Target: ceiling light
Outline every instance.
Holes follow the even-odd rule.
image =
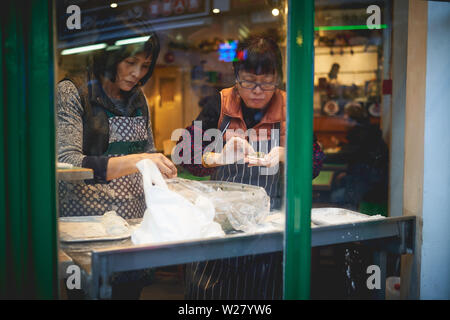
[[[280,12],[279,9],[275,8],[272,10],[272,15],[274,16],[278,16]]]
[[[117,6],[117,3],[111,3],[110,7],[113,8],[117,8],[118,4]]]
[[[85,52],[96,50],[103,49],[107,46],[104,42],[100,44],[91,45],[87,46],[79,47],[68,49],[63,50],[61,53],[61,55],[67,55]]]
[[[144,37],[140,37],[125,39],[116,41],[115,44],[117,46],[130,44],[134,43],[145,42],[150,38],[150,36],[146,36]]]
[[[215,8],[211,11],[215,14],[216,14],[220,13],[220,9],[216,8]]]

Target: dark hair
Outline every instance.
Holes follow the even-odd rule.
[[[109,47],[94,55],[93,64],[93,69],[94,75],[98,78],[103,75],[114,83],[117,71],[117,65],[126,58],[130,57],[142,52],[146,54],[146,57],[151,56],[151,63],[147,74],[140,80],[139,85],[144,85],[152,75],[160,50],[160,43],[157,35],[148,23],[138,22],[135,21],[132,27],[127,27],[126,38],[142,37],[149,36],[149,38],[146,42],[136,43],[126,45]]]
[[[352,104],[345,108],[345,112],[348,116],[351,119],[361,124],[366,123],[369,121],[369,116],[367,112],[364,107],[359,104]]]
[[[282,61],[281,52],[276,42],[268,37],[258,36],[254,36],[246,39],[238,44],[237,51],[238,61],[234,61],[233,65],[236,78],[240,70],[241,71],[247,71],[258,75],[265,74],[277,74],[279,80],[283,78],[282,67]]]

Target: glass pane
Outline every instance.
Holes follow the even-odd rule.
[[[176,298],[282,298],[282,256],[284,224],[284,174],[286,95],[286,1],[230,1],[182,0],[178,1],[121,1],[107,4],[103,1],[78,2],[56,1],[57,38],[56,43],[57,86],[56,96],[59,175],[59,220],[61,248],[85,270],[106,279],[89,293],[96,297],[119,297],[126,293],[135,298],[143,286],[142,298],[168,298],[170,292],[155,289],[169,278],[175,279]],[[109,270],[99,269],[102,257],[94,258],[99,248],[106,249],[116,263]],[[84,292],[66,289],[69,298]],[[120,250],[109,253],[111,246]]]
[[[366,1],[354,1],[350,3],[343,1],[316,1],[315,24],[314,117],[314,133],[325,154],[321,172],[313,181],[313,206],[311,218],[314,227],[347,223],[359,221],[368,221],[372,218],[382,218],[388,216],[389,150],[391,127],[390,111],[391,105],[391,61],[392,3],[388,1],[378,1],[375,6]],[[373,250],[364,243],[355,242],[346,244],[318,247],[313,249],[312,270],[312,298],[368,298],[374,295],[366,286],[367,275],[367,267],[376,263],[373,259]],[[388,259],[391,272],[396,269],[397,257]],[[358,228],[349,229],[349,234],[358,233]],[[338,239],[334,239],[333,243],[339,243]]]
[[[316,203],[333,203],[340,207],[365,213],[387,215],[388,151],[386,142],[389,130],[387,118],[389,106],[383,95],[383,80],[388,77],[389,57],[389,33],[384,26],[380,29],[359,28],[366,25],[367,16],[367,6],[365,2],[348,6],[341,5],[335,8],[317,7],[316,20],[314,94],[314,132],[324,148],[326,155],[324,169],[314,183],[316,192],[314,199]],[[384,3],[381,13],[390,10],[389,4]]]

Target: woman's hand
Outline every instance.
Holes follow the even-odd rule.
[[[240,161],[245,162],[249,154],[255,153],[253,147],[249,144],[247,140],[239,137],[233,137],[226,143],[221,153],[207,153],[203,156],[203,160],[204,166],[209,167],[213,167],[236,163]]]
[[[249,161],[249,167],[257,166],[272,167],[276,166],[280,162],[285,162],[285,147],[276,147],[271,150],[271,152],[261,159],[253,159]]]
[[[163,176],[165,178],[175,178],[177,175],[177,169],[175,165],[166,157],[161,153],[144,153],[142,154],[138,154],[141,156],[139,160],[135,162],[137,162],[144,159],[149,159],[153,161],[156,165]]]
[[[136,164],[138,162],[145,159],[149,159],[153,161],[157,166],[164,178],[173,178],[177,176],[177,170],[175,165],[161,153],[140,153],[117,157],[113,157],[109,159],[107,169],[107,176],[106,178],[108,181],[132,174],[138,171]]]
[[[231,164],[236,163],[240,161],[245,160],[246,156],[255,152],[253,148],[248,141],[239,137],[233,137],[226,143],[222,151],[221,156],[221,164]]]
[[[285,147],[274,147],[268,155],[266,155],[265,159],[268,163],[267,167],[272,167],[277,165],[277,164],[281,162],[284,163],[285,161]]]

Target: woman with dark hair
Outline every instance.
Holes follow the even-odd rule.
[[[149,33],[147,42],[123,46],[103,52],[95,56],[93,66],[84,72],[68,76],[58,84],[57,90],[58,144],[58,161],[71,164],[75,166],[93,169],[94,179],[85,183],[60,182],[60,216],[87,215],[100,215],[111,210],[125,218],[141,218],[145,210],[145,204],[141,178],[135,165],[140,160],[148,158],[154,161],[164,176],[171,177],[176,176],[176,168],[171,161],[155,151],[147,103],[140,87],[150,78],[159,53],[159,42],[156,33]]]
[[[202,136],[205,130],[218,128],[223,136],[224,145],[222,150],[217,152],[204,152],[207,144],[186,146],[184,140],[180,142],[181,150],[191,148],[191,162],[181,164],[193,174],[199,176],[211,175],[211,180],[227,181],[262,186],[270,197],[272,209],[279,209],[282,205],[282,172],[285,159],[286,123],[286,93],[278,88],[282,81],[282,64],[281,53],[275,41],[262,37],[252,37],[238,44],[237,55],[240,59],[233,63],[236,82],[234,86],[223,90],[210,98],[195,121],[188,129],[192,136]],[[190,299],[280,299],[282,295],[282,253],[257,255],[195,263],[186,266],[186,297]],[[314,141],[314,164],[313,177],[318,176],[323,158],[319,145]]]
[[[88,67],[86,71],[70,75],[58,83],[56,96],[57,114],[57,135],[58,161],[71,164],[75,166],[93,169],[94,179],[81,182],[59,181],[59,216],[70,216],[101,215],[109,211],[114,211],[123,218],[142,218],[146,208],[143,188],[142,177],[135,164],[143,159],[151,159],[165,177],[170,178],[177,175],[176,167],[170,160],[155,151],[147,102],[140,87],[151,77],[159,52],[159,42],[156,33],[150,32],[144,35],[149,38],[143,43],[138,43],[122,46],[113,46],[95,56],[93,65]],[[141,272],[131,272],[126,282],[135,281],[135,287],[122,285],[121,290],[116,290],[113,285],[113,297],[137,297],[143,284]],[[130,293],[129,288],[134,291],[135,295]],[[141,33],[133,36],[143,36]]]

